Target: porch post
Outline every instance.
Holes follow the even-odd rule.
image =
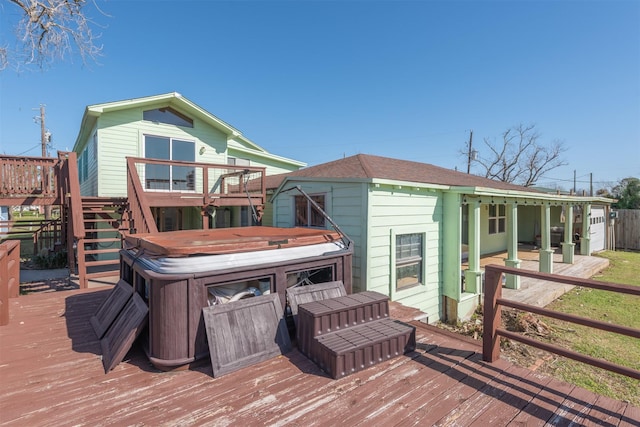
[[[539,271],[546,273],[553,273],[553,251],[550,246],[550,205],[546,203],[541,206],[541,248],[539,252]]]
[[[591,204],[588,204],[583,207],[582,221],[582,229],[580,241],[580,251],[581,255],[591,256],[590,241],[590,232],[591,210]]]
[[[565,220],[564,237],[564,241],[562,245],[563,263],[572,264],[574,263],[574,249],[575,245],[573,242],[573,205],[565,206]]]
[[[465,273],[466,291],[470,293],[480,293],[482,289],[482,282],[481,281],[483,273],[480,268],[480,203],[476,200],[472,200],[469,204],[468,244],[469,248],[468,263],[469,261],[469,268]]]
[[[521,262],[518,258],[518,239],[517,230],[518,226],[517,205],[515,202],[511,202],[506,205],[507,238],[507,246],[508,256],[505,260],[505,265],[509,267],[519,268]],[[520,276],[510,274],[506,274],[506,287],[512,289],[520,289]]]

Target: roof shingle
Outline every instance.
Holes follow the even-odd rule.
[[[534,192],[538,192],[531,188],[503,182],[423,163],[365,154],[360,154],[302,169],[293,172],[267,177],[267,189],[276,189],[286,177],[299,177],[345,179],[381,179],[450,186],[467,187],[479,187],[495,189]]]

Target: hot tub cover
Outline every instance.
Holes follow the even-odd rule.
[[[200,254],[222,254],[248,252],[259,250],[268,250],[311,245],[322,243],[341,241],[341,237],[337,232],[321,229],[299,228],[283,228],[260,226],[241,227],[205,230],[186,230],[158,233],[137,234],[125,236],[125,240],[128,247],[143,250],[147,253],[152,253],[159,256],[174,257],[181,257]]]
[[[161,257],[144,253],[144,251],[131,250],[132,254],[136,261],[151,271],[162,274],[177,274],[198,273],[216,271],[288,261],[333,254],[346,249],[342,242],[332,242],[305,246],[277,249],[215,255],[199,255],[184,257]]]

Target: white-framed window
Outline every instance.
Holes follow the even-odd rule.
[[[189,166],[146,164],[144,173],[145,189],[151,190],[180,191],[186,190],[191,191],[195,190],[195,167]],[[195,162],[195,142],[173,138],[150,135],[144,135],[144,157],[150,159],[171,160]]]
[[[424,258],[424,233],[409,233],[405,234],[395,234],[395,290],[397,291],[413,287],[417,285],[423,284]]]
[[[294,212],[294,222],[295,226],[304,227],[310,227],[325,228],[325,218],[309,201],[305,196],[294,196],[295,201]],[[325,194],[317,194],[315,195],[310,195],[310,197],[322,210],[326,211],[325,204]]]
[[[506,209],[505,205],[502,204],[498,205],[489,205],[488,234],[493,234],[504,233],[506,230]]]

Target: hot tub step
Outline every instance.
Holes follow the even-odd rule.
[[[310,356],[310,348],[315,337],[326,334],[331,333],[375,321],[388,318],[389,314],[388,303],[389,297],[373,290],[360,293],[301,304],[298,309],[297,339],[299,348],[305,355]]]
[[[315,338],[311,351],[311,358],[317,363],[319,367],[334,379],[340,378],[365,369],[369,367],[411,351],[415,350],[415,327],[390,319],[382,319],[332,333],[321,335]]]

